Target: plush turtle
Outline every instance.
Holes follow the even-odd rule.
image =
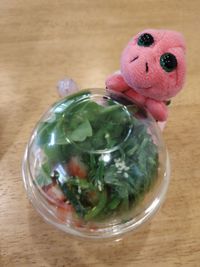
[[[162,122],[167,120],[168,114],[167,105],[172,97],[174,97],[182,88],[184,83],[186,70],[185,55],[185,43],[182,34],[174,31],[164,30],[146,29],[132,38],[122,53],[121,60],[121,67],[119,71],[109,76],[106,80],[106,88],[109,90],[120,92],[142,105],[145,106],[156,120]]]

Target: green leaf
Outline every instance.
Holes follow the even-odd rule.
[[[116,197],[112,198],[107,207],[108,210],[115,210],[118,206],[120,204],[121,200],[117,195]]]
[[[107,200],[107,195],[105,191],[104,191],[100,193],[99,194],[99,201],[96,206],[92,208],[92,209],[88,211],[84,217],[85,220],[90,220],[98,216],[104,208],[106,206]]]
[[[89,121],[87,120],[86,120],[78,126],[70,135],[69,137],[72,141],[83,142],[87,137],[91,137],[92,135],[92,128]]]
[[[51,169],[48,163],[47,162],[43,164],[41,168],[41,170],[37,178],[36,179],[37,184],[41,187],[48,185],[52,183],[52,180],[50,175],[51,173]]]
[[[90,92],[86,91],[66,98],[58,103],[55,108],[56,120],[41,123],[38,133],[38,143],[41,147],[48,158],[47,164],[42,167],[42,171],[37,178],[38,183],[42,186],[51,183],[51,170],[58,162],[62,162],[66,167],[72,156],[79,156],[87,166],[87,179],[83,180],[75,176],[70,179],[66,180],[64,184],[59,184],[61,189],[76,211],[77,215],[86,220],[103,220],[109,216],[124,215],[124,211],[136,206],[156,180],[159,161],[157,147],[153,142],[152,137],[148,132],[148,126],[134,115],[138,110],[134,107],[127,107],[118,104],[110,98],[105,106],[100,105],[94,101],[90,96]],[[100,158],[100,154],[96,153],[99,150],[109,149],[117,145],[119,149],[115,151],[111,152],[111,159],[107,162]]]
[[[43,174],[40,174],[36,179],[37,184],[41,187],[51,184],[52,182],[51,178]]]
[[[45,145],[43,146],[44,152],[48,158],[49,163],[54,163],[58,162],[63,159],[62,152],[62,146],[60,145]]]

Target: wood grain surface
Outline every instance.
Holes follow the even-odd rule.
[[[0,0],[0,7],[0,192],[0,249],[1,253],[0,262],[0,267],[52,267],[105,267],[111,266],[124,267],[136,266],[143,267],[168,267],[179,266],[200,267],[200,101],[200,1],[176,0],[161,1],[155,0],[140,1],[110,0],[73,0],[69,1],[61,0]],[[164,133],[164,137],[170,153],[172,169],[171,182],[166,201],[157,215],[146,226],[135,233],[129,234],[122,241],[114,242],[98,242],[92,243],[81,240],[75,240],[58,231],[44,222],[29,203],[22,183],[21,166],[21,161],[25,146],[33,127],[41,115],[51,103],[55,102],[58,98],[55,88],[57,81],[65,76],[73,77],[82,88],[89,87],[104,87],[105,77],[119,68],[119,59],[121,51],[131,36],[144,28],[167,28],[181,31],[185,36],[187,44],[187,58],[188,64],[187,79],[184,90],[175,98],[171,107],[169,121]]]

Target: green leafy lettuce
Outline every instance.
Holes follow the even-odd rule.
[[[106,104],[102,105],[96,102],[91,96],[90,91],[85,91],[67,98],[56,104],[53,111],[56,119],[43,122],[39,125],[37,136],[37,144],[42,148],[48,159],[44,164],[38,177],[37,181],[40,186],[51,183],[50,172],[55,169],[58,164],[64,166],[66,179],[62,180],[58,176],[57,181],[62,191],[73,206],[78,216],[86,220],[102,220],[110,216],[121,213],[130,209],[135,206],[145,193],[149,191],[157,176],[158,164],[158,154],[157,147],[152,140],[152,136],[148,132],[147,126],[136,115],[138,109],[121,105],[111,99],[103,99]],[[85,180],[80,177],[71,175],[67,168],[70,159],[75,156],[78,157],[87,169],[87,176]]]

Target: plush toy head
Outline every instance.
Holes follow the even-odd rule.
[[[136,35],[128,44],[122,53],[121,62],[121,72],[127,84],[140,94],[154,99],[160,101],[168,100],[179,92],[183,86],[186,68],[185,59],[185,46],[183,38],[181,34],[174,31],[148,29]]]

